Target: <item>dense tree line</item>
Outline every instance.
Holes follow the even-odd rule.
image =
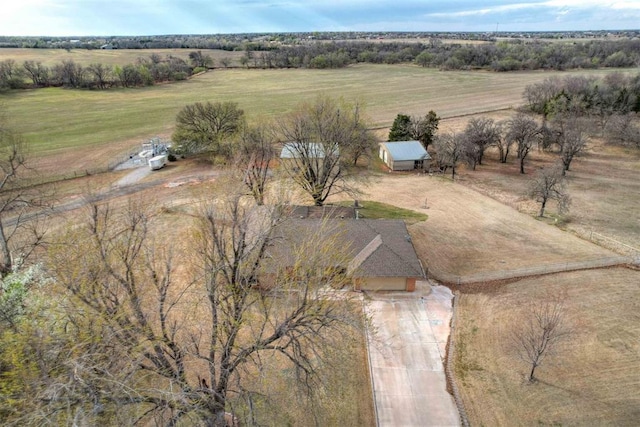
[[[566,43],[515,40],[483,43],[479,44],[444,43],[439,39],[432,39],[424,43],[353,41],[311,42],[292,45],[283,45],[272,49],[263,48],[260,54],[253,54],[252,61],[247,61],[245,65],[263,68],[340,68],[356,63],[415,63],[422,66],[453,70],[462,69],[485,69],[495,71],[533,70],[544,69],[560,70],[582,68],[613,67],[631,67],[640,64],[640,40],[594,41]]]
[[[135,63],[122,66],[112,66],[99,63],[94,63],[84,66],[72,60],[65,60],[52,66],[47,66],[38,61],[28,60],[20,64],[11,58],[0,62],[0,89],[12,89],[54,87],[101,89],[105,89],[113,87],[130,87],[147,86],[162,82],[183,80],[207,65],[212,60],[208,56],[200,54],[191,58],[191,64],[180,58],[169,55],[163,57],[154,53],[148,57],[140,57]]]
[[[339,41],[306,39],[292,35],[283,35],[258,38],[239,35],[235,37],[216,37],[194,36],[184,37],[158,37],[114,38],[113,43],[107,39],[109,48],[143,49],[162,48],[214,49],[246,52],[241,61],[243,66],[257,68],[340,68],[357,63],[414,63],[424,67],[431,67],[448,70],[471,69],[483,69],[501,72],[507,71],[548,69],[557,70],[605,67],[632,67],[640,64],[640,39],[597,40],[565,42],[513,39],[476,44],[454,43],[444,43],[438,37],[421,42],[346,40]],[[153,81],[145,76],[149,73],[155,82],[173,78],[178,81],[186,70],[167,70],[162,64],[180,68],[179,59],[168,56],[164,59],[155,58],[131,66],[145,69],[139,70],[138,84]],[[13,87],[23,80],[17,78],[8,80],[4,74],[0,74],[0,86]],[[71,48],[98,48],[95,44],[87,44],[79,40]],[[195,67],[212,65],[204,64],[191,57]],[[57,75],[54,70],[50,70],[51,75]]]
[[[618,73],[614,73],[601,78],[580,76],[561,78],[550,78],[539,83],[528,86],[523,95],[527,106],[531,111],[542,115],[545,121],[550,118],[554,118],[561,123],[568,117],[577,117],[588,118],[592,127],[596,127],[608,141],[627,145],[640,146],[640,131],[635,120],[640,110],[640,74],[633,75]],[[555,143],[559,144],[556,134],[545,129],[545,146]],[[563,125],[563,130],[568,130]]]

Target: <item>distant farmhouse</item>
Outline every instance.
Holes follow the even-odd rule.
[[[431,157],[419,141],[396,141],[392,142],[384,142],[379,144],[379,156],[388,167],[393,171],[419,170],[428,169]]]

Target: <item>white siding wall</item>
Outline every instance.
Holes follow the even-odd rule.
[[[414,168],[414,162],[415,161],[412,160],[408,161],[394,161],[390,167],[394,170],[413,170]]]

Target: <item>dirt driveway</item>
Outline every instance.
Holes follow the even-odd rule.
[[[451,314],[451,290],[442,286],[435,286],[431,292],[428,282],[418,282],[416,293],[369,293],[366,308],[372,319],[374,335],[368,333],[370,363],[376,412],[379,426],[407,427],[412,426],[460,426],[458,413],[453,399],[446,389],[446,382],[443,364]]]

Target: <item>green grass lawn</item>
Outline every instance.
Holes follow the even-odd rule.
[[[200,101],[235,101],[245,110],[250,120],[267,117],[277,117],[291,110],[301,101],[312,100],[320,93],[363,103],[373,126],[382,127],[389,126],[398,113],[424,114],[433,109],[443,118],[505,108],[521,104],[521,94],[526,85],[557,74],[552,72],[506,73],[474,72],[446,72],[409,65],[372,65],[368,64],[333,70],[286,69],[282,70],[231,69],[211,71],[188,81],[135,89],[116,89],[103,91],[77,90],[54,88],[6,92],[0,95],[0,104],[11,127],[24,135],[34,156],[53,156],[68,149],[107,146],[127,142],[132,147],[155,135],[170,136],[176,115],[184,105]],[[593,75],[611,72],[607,70],[579,71]]]
[[[418,222],[427,220],[428,215],[408,209],[401,208],[383,203],[374,201],[359,201],[360,209],[358,209],[360,218],[375,219],[402,219],[408,224],[413,224]],[[341,206],[353,207],[353,202],[349,201],[336,203]]]

